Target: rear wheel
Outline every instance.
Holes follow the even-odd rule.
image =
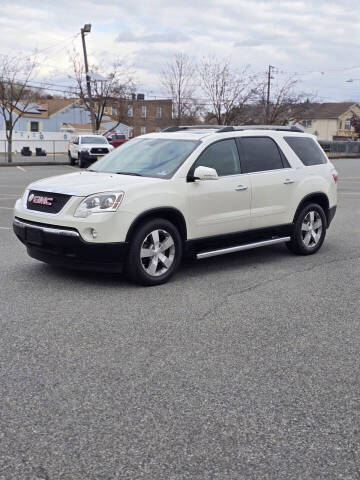
[[[290,251],[299,255],[308,255],[316,253],[320,248],[324,241],[326,233],[327,222],[325,214],[321,206],[317,204],[308,204],[300,211],[296,219],[292,236],[290,241],[286,244]]]
[[[167,220],[158,218],[148,221],[137,229],[131,240],[129,253],[126,267],[127,275],[133,282],[145,285],[158,285],[167,282],[177,269],[181,260],[182,252],[182,241],[179,233],[177,229],[172,223]]]

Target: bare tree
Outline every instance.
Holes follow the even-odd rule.
[[[220,125],[226,125],[231,123],[235,120],[234,112],[238,111],[245,105],[253,99],[258,87],[256,77],[249,74],[249,67],[245,66],[238,70],[233,69],[229,59],[219,59],[215,57],[206,57],[200,63],[200,79],[202,88],[212,110],[208,114],[208,118],[211,117]]]
[[[183,53],[176,53],[171,61],[165,64],[162,69],[160,81],[167,95],[171,97],[173,104],[173,116],[177,125],[185,122],[189,123],[193,123],[197,121],[202,106],[194,99],[194,95],[196,88],[196,67],[193,58]]]
[[[12,161],[12,145],[14,128],[21,117],[26,111],[29,105],[33,100],[33,92],[28,86],[36,65],[36,58],[22,60],[17,57],[4,56],[0,61],[0,112],[4,122],[7,142],[7,159],[10,164]]]
[[[111,116],[115,123],[115,129],[125,118],[126,114],[125,110],[127,104],[126,100],[131,98],[131,94],[135,91],[135,85],[129,68],[120,60],[116,60],[107,74],[103,75],[98,72],[105,70],[102,66],[92,65],[89,74],[91,81],[91,89],[92,103],[87,93],[86,78],[84,66],[80,55],[75,51],[69,56],[72,64],[75,77],[77,94],[83,103],[86,109],[91,113],[92,104],[93,101],[93,107],[95,122],[95,131],[99,131],[107,107],[112,107],[112,112]]]
[[[258,106],[262,112],[262,116],[261,123],[268,124],[279,124],[284,125],[290,122],[295,122],[303,120],[307,108],[314,96],[304,93],[299,93],[297,89],[299,82],[296,76],[290,76],[285,78],[282,82],[275,82],[271,87],[269,101],[267,101],[268,93],[268,83],[264,81],[261,86],[259,98]]]
[[[354,113],[351,119],[350,120],[351,125],[354,129],[356,134],[357,134],[357,137],[360,137],[360,116],[359,116]]]

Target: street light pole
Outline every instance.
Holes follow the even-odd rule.
[[[273,66],[269,65],[268,70],[267,90],[266,111],[266,119],[265,123],[266,125],[269,121],[270,100],[271,81],[272,77],[271,76],[272,69],[274,68]]]
[[[81,33],[83,50],[84,58],[85,69],[87,89],[87,93],[89,101],[90,108],[90,112],[92,128],[93,133],[95,133],[96,129],[95,117],[94,112],[94,103],[92,97],[90,79],[89,72],[87,55],[85,37],[85,33],[90,33],[91,29],[91,24],[85,24],[83,28],[81,28]]]

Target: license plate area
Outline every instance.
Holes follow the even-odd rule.
[[[26,241],[29,243],[40,246],[43,244],[43,233],[41,230],[27,227],[25,231],[26,235]]]

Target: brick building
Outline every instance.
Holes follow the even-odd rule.
[[[132,99],[124,100],[121,103],[121,118],[123,123],[131,127],[130,138],[148,133],[159,131],[173,124],[172,113],[172,99],[158,100],[147,100],[141,93],[136,96],[134,94]],[[104,112],[113,119],[119,118],[118,110],[118,104],[110,104]]]

